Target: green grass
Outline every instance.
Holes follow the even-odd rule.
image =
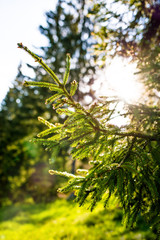
[[[61,240],[59,239],[78,240],[80,239],[85,240],[132,240],[132,239],[139,240],[145,239],[147,240],[151,240],[155,239],[154,235],[150,232],[148,227],[144,225],[144,223],[139,221],[138,228],[132,232],[133,231],[127,231],[121,223],[122,216],[122,212],[120,208],[112,206],[108,209],[104,210],[100,204],[92,213],[85,208],[87,207],[79,208],[77,204],[76,204],[71,201],[62,200],[58,200],[54,202],[49,204],[20,204],[0,209],[0,240]]]

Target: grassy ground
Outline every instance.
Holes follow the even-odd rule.
[[[86,207],[80,208],[75,204],[71,201],[69,202],[65,200],[58,200],[53,203],[49,204],[21,204],[0,209],[0,240],[58,240],[62,239],[75,240],[131,240],[143,240],[141,239],[152,240],[156,238],[153,235],[149,230],[149,228],[139,221],[138,228],[133,232],[126,230],[121,223],[122,214],[121,210],[117,207],[111,207],[105,211],[100,204],[92,213],[87,210],[86,211]]]

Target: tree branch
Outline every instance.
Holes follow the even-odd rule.
[[[127,137],[127,136],[140,138],[152,141],[156,141],[160,140],[160,136],[159,134],[151,135],[146,134],[139,132],[132,132],[134,131],[130,132],[115,132],[104,129],[97,129],[100,131],[111,135],[115,135]]]

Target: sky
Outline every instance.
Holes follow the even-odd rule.
[[[40,33],[38,29],[39,25],[45,26],[45,12],[50,10],[54,10],[57,0],[0,0],[0,29],[1,33],[0,44],[0,104],[3,99],[11,86],[18,72],[18,66],[21,62],[22,64],[28,63],[34,66],[34,60],[23,51],[17,48],[17,43],[21,42],[33,51],[36,52],[36,47],[47,45],[47,39],[42,35]]]

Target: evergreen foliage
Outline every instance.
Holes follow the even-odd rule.
[[[82,160],[86,158],[89,159],[90,168],[77,170],[77,175],[70,174],[66,172],[60,172],[52,169],[48,172],[69,178],[68,184],[59,189],[59,192],[69,192],[74,190],[76,195],[76,200],[80,206],[84,204],[88,198],[90,205],[92,211],[98,201],[103,200],[105,207],[112,195],[117,196],[124,211],[124,221],[128,227],[135,227],[137,216],[140,214],[145,217],[153,228],[159,229],[160,221],[160,184],[159,180],[160,172],[160,163],[159,159],[160,153],[159,147],[160,139],[160,113],[159,108],[155,105],[153,106],[140,104],[134,105],[129,105],[125,104],[124,112],[120,114],[117,110],[117,106],[121,101],[120,99],[103,97],[85,109],[79,102],[75,101],[73,95],[77,86],[76,82],[70,84],[70,92],[65,87],[66,81],[60,81],[49,67],[37,56],[21,43],[17,46],[23,49],[39,62],[40,65],[52,76],[54,83],[47,84],[39,82],[39,87],[46,87],[55,93],[50,98],[54,98],[53,106],[58,114],[63,114],[67,117],[64,123],[59,123],[51,124],[43,118],[38,119],[42,122],[49,128],[42,132],[32,141],[43,143],[45,146],[52,147],[60,146],[67,143],[71,145],[71,154],[74,159]],[[113,124],[111,120],[122,116],[131,119],[126,125],[119,127]],[[26,86],[37,86],[37,82],[25,81]],[[68,61],[71,60],[67,57],[67,64],[66,72],[64,76],[68,76],[69,66]]]

